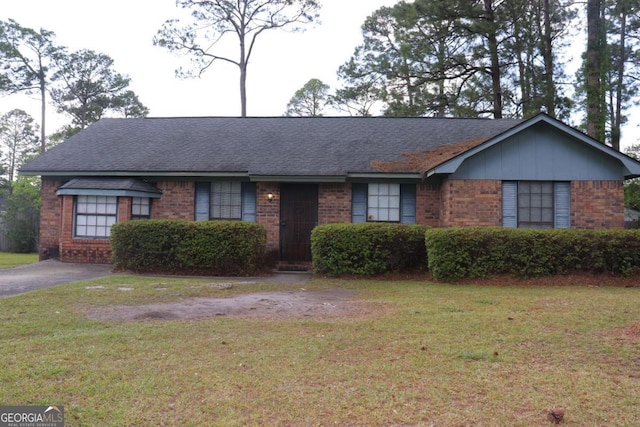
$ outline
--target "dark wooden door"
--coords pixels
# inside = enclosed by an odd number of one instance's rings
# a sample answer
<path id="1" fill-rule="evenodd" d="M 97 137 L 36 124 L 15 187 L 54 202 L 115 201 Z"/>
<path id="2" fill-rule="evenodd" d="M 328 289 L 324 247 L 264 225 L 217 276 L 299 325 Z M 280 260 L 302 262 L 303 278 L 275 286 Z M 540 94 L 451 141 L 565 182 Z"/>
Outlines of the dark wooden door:
<path id="1" fill-rule="evenodd" d="M 318 209 L 318 186 L 314 184 L 282 184 L 280 190 L 280 260 L 291 262 L 311 261 L 310 235 L 313 228 L 317 225 Z"/>

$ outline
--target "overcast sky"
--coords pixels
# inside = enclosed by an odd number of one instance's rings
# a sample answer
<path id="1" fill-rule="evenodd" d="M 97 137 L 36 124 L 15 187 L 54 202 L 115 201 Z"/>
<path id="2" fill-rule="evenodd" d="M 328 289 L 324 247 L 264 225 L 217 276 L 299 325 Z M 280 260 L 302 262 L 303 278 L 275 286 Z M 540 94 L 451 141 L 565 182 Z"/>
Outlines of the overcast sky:
<path id="1" fill-rule="evenodd" d="M 89 49 L 112 56 L 115 70 L 132 78 L 130 87 L 150 110 L 150 116 L 240 116 L 239 87 L 239 75 L 237 67 L 221 62 L 209 69 L 202 78 L 183 80 L 175 78 L 174 70 L 180 65 L 188 62 L 162 48 L 153 46 L 152 39 L 165 20 L 176 17 L 181 11 L 172 0 L 2 0 L 0 20 L 14 19 L 22 26 L 38 29 L 42 28 L 55 32 L 57 43 L 72 50 Z M 264 32 L 259 38 L 249 65 L 247 81 L 247 107 L 249 116 L 281 116 L 294 93 L 312 78 L 319 78 L 333 88 L 337 86 L 336 74 L 338 67 L 349 59 L 354 49 L 362 40 L 360 28 L 366 17 L 380 7 L 394 5 L 399 0 L 322 0 L 321 22 L 300 33 L 277 31 Z M 24 108 L 39 122 L 38 99 L 13 96 L 0 97 L 0 115 L 14 108 Z M 54 117 L 52 107 L 47 130 L 48 135 L 71 120 Z"/>
<path id="2" fill-rule="evenodd" d="M 187 64 L 186 60 L 152 44 L 152 39 L 165 20 L 178 17 L 185 12 L 175 6 L 175 0 L 1 0 L 0 20 L 14 19 L 21 25 L 36 29 L 42 28 L 55 32 L 57 43 L 72 50 L 89 49 L 111 56 L 115 61 L 115 70 L 132 78 L 130 87 L 150 110 L 150 116 L 158 117 L 175 116 L 240 116 L 239 89 L 239 75 L 237 67 L 221 62 L 209 69 L 202 78 L 183 80 L 176 78 L 174 72 L 178 66 Z M 360 28 L 366 17 L 379 8 L 396 4 L 400 0 L 320 0 L 322 5 L 320 22 L 299 33 L 280 31 L 265 32 L 260 37 L 249 65 L 247 82 L 248 116 L 281 116 L 293 94 L 312 78 L 318 78 L 335 89 L 338 85 L 336 74 L 338 67 L 347 61 L 362 40 Z M 0 96 L 0 115 L 14 108 L 22 108 L 39 120 L 39 99 L 22 96 Z M 629 122 L 623 131 L 623 147 L 637 142 L 638 121 L 632 113 Z M 65 124 L 70 123 L 70 118 L 59 116 L 49 106 L 47 133 L 50 134 Z"/>

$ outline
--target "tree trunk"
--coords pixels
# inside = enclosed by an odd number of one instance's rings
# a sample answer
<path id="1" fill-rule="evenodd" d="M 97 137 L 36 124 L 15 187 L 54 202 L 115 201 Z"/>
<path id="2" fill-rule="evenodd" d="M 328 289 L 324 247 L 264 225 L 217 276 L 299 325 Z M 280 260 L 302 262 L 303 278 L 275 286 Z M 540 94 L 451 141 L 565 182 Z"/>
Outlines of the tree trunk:
<path id="1" fill-rule="evenodd" d="M 501 78 L 501 73 L 498 52 L 498 46 L 496 30 L 495 17 L 493 9 L 493 0 L 484 0 L 485 14 L 485 18 L 488 24 L 487 38 L 490 57 L 490 73 L 492 82 L 493 114 L 495 119 L 499 119 L 502 118 L 502 101 Z"/>
<path id="2" fill-rule="evenodd" d="M 543 0 L 543 11 L 544 31 L 541 40 L 542 44 L 541 49 L 544 61 L 545 75 L 545 103 L 546 113 L 555 118 L 555 87 L 553 79 L 554 75 L 553 50 L 552 45 L 552 38 L 551 15 L 550 0 Z"/>
<path id="3" fill-rule="evenodd" d="M 602 105 L 602 80 L 601 75 L 602 71 L 601 52 L 604 47 L 604 29 L 601 16 L 602 4 L 602 0 L 587 0 L 587 41 L 586 64 L 585 70 L 586 76 L 587 116 L 587 134 L 592 137 L 604 143 L 604 129 Z"/>
<path id="4" fill-rule="evenodd" d="M 44 86 L 41 82 L 40 88 L 41 98 L 41 121 L 40 152 L 42 154 L 44 154 L 46 147 L 46 133 L 45 129 L 46 107 L 46 91 Z"/>
<path id="5" fill-rule="evenodd" d="M 241 113 L 241 117 L 247 117 L 247 105 L 246 82 L 248 62 L 246 52 L 246 41 L 245 22 L 243 18 L 242 23 L 238 34 L 240 45 L 240 57 L 239 61 L 240 75 L 240 91 Z"/>
<path id="6" fill-rule="evenodd" d="M 617 82 L 614 114 L 612 118 L 611 131 L 611 144 L 614 149 L 620 151 L 621 128 L 622 120 L 622 105 L 624 72 L 626 56 L 626 30 L 627 10 L 623 5 L 623 9 L 620 14 L 620 24 L 619 47 L 618 62 L 616 65 Z"/>
<path id="7" fill-rule="evenodd" d="M 46 82 L 42 64 L 39 69 L 38 75 L 40 96 L 41 104 L 41 109 L 40 148 L 40 154 L 44 154 L 46 150 L 46 132 L 45 128 L 46 116 Z"/>

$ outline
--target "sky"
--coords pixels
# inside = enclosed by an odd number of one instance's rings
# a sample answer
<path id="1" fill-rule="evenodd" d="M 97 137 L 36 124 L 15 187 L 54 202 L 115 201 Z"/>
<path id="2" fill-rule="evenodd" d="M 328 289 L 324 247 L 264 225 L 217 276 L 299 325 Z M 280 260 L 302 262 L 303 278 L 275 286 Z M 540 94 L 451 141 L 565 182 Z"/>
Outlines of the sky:
<path id="1" fill-rule="evenodd" d="M 131 78 L 130 88 L 149 109 L 151 117 L 184 116 L 240 116 L 239 87 L 239 72 L 236 66 L 220 62 L 208 70 L 200 79 L 179 79 L 175 77 L 175 68 L 189 63 L 185 57 L 180 57 L 160 47 L 153 46 L 152 39 L 165 20 L 178 17 L 185 12 L 176 6 L 175 0 L 111 0 L 107 2 L 95 0 L 2 0 L 0 20 L 14 19 L 23 26 L 35 29 L 42 28 L 56 33 L 56 42 L 72 51 L 87 49 L 106 54 L 114 59 L 114 70 Z M 337 87 L 337 69 L 351 57 L 355 47 L 362 43 L 361 27 L 366 17 L 379 8 L 396 4 L 399 0 L 321 0 L 320 23 L 306 27 L 305 32 L 268 31 L 259 36 L 247 73 L 247 115 L 252 116 L 282 116 L 293 94 L 312 78 L 318 78 L 333 88 Z M 39 122 L 39 98 L 13 95 L 0 97 L 0 115 L 14 108 L 23 108 Z M 58 116 L 50 106 L 47 115 L 47 135 L 70 122 L 69 118 Z"/>
<path id="2" fill-rule="evenodd" d="M 11 0 L 1 0 L 0 20 L 15 19 L 21 26 L 54 31 L 58 45 L 65 46 L 71 51 L 87 49 L 106 54 L 114 59 L 114 70 L 131 78 L 130 88 L 149 109 L 151 117 L 198 116 L 240 116 L 239 87 L 239 72 L 236 66 L 220 62 L 206 71 L 201 78 L 179 79 L 174 76 L 177 67 L 188 64 L 187 58 L 178 56 L 160 47 L 153 46 L 152 38 L 167 19 L 183 16 L 185 12 L 177 7 L 173 0 Z M 321 0 L 320 22 L 305 27 L 305 32 L 268 31 L 259 36 L 248 70 L 247 85 L 247 112 L 249 116 L 282 116 L 293 94 L 312 78 L 318 78 L 335 90 L 338 86 L 337 71 L 352 55 L 356 47 L 362 43 L 361 26 L 366 18 L 382 6 L 392 6 L 400 0 Z M 39 98 L 22 95 L 0 95 L 0 116 L 14 108 L 24 109 L 40 122 Z M 47 116 L 47 135 L 71 122 L 71 118 L 56 114 L 53 107 L 49 106 Z M 632 114 L 630 122 L 623 129 L 623 147 L 637 142 L 638 115 Z M 578 40 L 585 35 L 579 34 Z"/>

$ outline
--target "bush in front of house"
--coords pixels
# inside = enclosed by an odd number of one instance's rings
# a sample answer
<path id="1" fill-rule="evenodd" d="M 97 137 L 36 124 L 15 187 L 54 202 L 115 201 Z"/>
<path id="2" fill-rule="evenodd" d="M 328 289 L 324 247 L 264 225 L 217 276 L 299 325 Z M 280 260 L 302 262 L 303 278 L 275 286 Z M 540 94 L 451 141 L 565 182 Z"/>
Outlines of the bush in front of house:
<path id="1" fill-rule="evenodd" d="M 311 233 L 311 245 L 314 273 L 332 276 L 348 275 L 369 276 L 393 272 L 414 272 L 424 268 L 425 264 L 426 251 L 424 241 L 425 226 L 400 224 L 374 223 L 342 224 L 326 224 L 318 226 Z"/>
<path id="2" fill-rule="evenodd" d="M 507 273 L 523 277 L 535 277 L 575 272 L 604 273 L 619 275 L 630 275 L 640 270 L 640 232 L 636 230 L 543 230 L 483 227 L 470 227 L 468 228 L 448 228 L 428 229 L 425 234 L 429 268 L 435 279 L 446 281 L 453 281 L 468 277 L 486 277 L 490 275 Z"/>
<path id="3" fill-rule="evenodd" d="M 152 272 L 178 274 L 229 275 L 244 276 L 259 273 L 265 269 L 266 231 L 263 226 L 253 223 L 234 221 L 206 221 L 200 222 L 181 220 L 145 220 L 143 221 L 128 221 L 115 224 L 111 230 L 112 261 L 115 268 L 140 272 Z"/>

